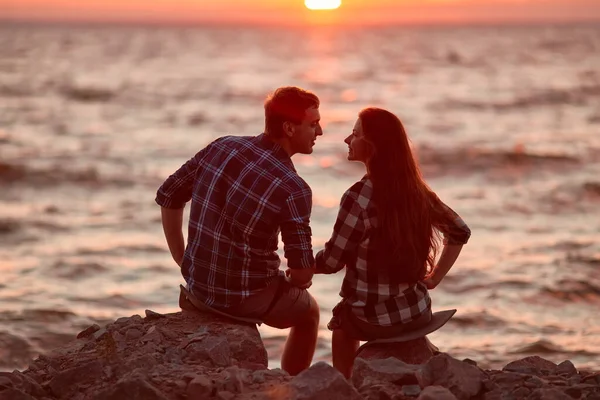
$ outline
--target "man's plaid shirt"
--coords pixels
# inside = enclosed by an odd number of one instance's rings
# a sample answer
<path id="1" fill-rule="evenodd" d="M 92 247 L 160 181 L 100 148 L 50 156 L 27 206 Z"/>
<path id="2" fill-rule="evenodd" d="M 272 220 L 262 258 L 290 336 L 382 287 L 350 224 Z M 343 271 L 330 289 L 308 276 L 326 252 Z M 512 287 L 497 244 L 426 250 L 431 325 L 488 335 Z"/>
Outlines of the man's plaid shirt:
<path id="1" fill-rule="evenodd" d="M 362 180 L 354 184 L 342 197 L 340 208 L 331 239 L 325 244 L 325 248 L 316 255 L 316 267 L 318 273 L 334 273 L 346 267 L 346 272 L 340 295 L 345 303 L 351 305 L 354 313 L 361 320 L 378 326 L 388 326 L 412 321 L 431 310 L 431 299 L 424 283 L 391 283 L 389 278 L 378 271 L 385 271 L 385 268 L 374 268 L 374 264 L 382 259 L 377 256 L 372 232 L 377 228 L 376 210 L 372 200 L 372 182 L 366 175 Z M 457 214 L 434 196 L 435 208 L 451 215 L 455 225 L 435 227 L 444 234 L 444 244 L 465 244 L 470 236 L 470 230 Z"/>
<path id="2" fill-rule="evenodd" d="M 310 188 L 297 174 L 289 155 L 279 146 L 262 134 L 255 137 L 239 137 L 229 136 L 218 139 L 199 152 L 164 182 L 157 192 L 156 202 L 164 208 L 181 209 L 191 199 L 191 206 L 187 244 L 181 269 L 188 286 L 199 299 L 209 306 L 227 308 L 240 304 L 245 298 L 264 289 L 279 275 L 284 273 L 279 270 L 280 259 L 276 252 L 280 231 L 284 245 L 284 254 L 288 262 L 288 267 L 293 269 L 312 268 L 314 264 L 309 223 L 312 204 L 312 193 Z"/>

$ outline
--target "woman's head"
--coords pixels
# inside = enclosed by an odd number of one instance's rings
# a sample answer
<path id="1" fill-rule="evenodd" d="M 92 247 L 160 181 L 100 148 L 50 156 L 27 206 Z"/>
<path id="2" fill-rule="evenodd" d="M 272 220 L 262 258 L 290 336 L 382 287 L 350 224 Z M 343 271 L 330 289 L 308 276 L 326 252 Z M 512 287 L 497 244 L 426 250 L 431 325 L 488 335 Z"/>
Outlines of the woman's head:
<path id="1" fill-rule="evenodd" d="M 391 256 L 403 266 L 401 270 L 397 268 L 389 273 L 404 281 L 415 281 L 423 278 L 427 270 L 427 263 L 432 268 L 435 257 L 437 238 L 433 230 L 433 216 L 429 199 L 431 192 L 421 175 L 418 165 L 413 155 L 405 129 L 399 118 L 389 111 L 378 108 L 366 108 L 361 111 L 350 140 L 346 139 L 350 148 L 349 159 L 364 162 L 373 185 L 373 200 L 376 206 L 379 224 L 381 256 Z"/>

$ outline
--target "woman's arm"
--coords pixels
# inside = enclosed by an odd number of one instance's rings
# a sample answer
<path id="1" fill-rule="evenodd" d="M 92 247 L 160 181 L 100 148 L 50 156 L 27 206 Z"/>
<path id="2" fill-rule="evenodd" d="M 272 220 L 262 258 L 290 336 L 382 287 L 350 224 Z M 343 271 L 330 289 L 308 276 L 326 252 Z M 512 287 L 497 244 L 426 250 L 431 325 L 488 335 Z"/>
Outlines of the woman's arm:
<path id="1" fill-rule="evenodd" d="M 424 280 L 424 282 L 428 289 L 433 289 L 439 285 L 439 284 L 453 266 L 459 255 L 464 245 L 448 244 L 443 247 L 441 255 L 434 269 Z"/>
<path id="2" fill-rule="evenodd" d="M 457 213 L 445 204 L 432 192 L 432 204 L 434 212 L 434 227 L 444 234 L 444 245 L 440 257 L 433 270 L 425 279 L 424 282 L 430 290 L 437 287 L 455 263 L 462 250 L 463 245 L 467 243 L 471 235 L 471 231 L 467 225 Z"/>

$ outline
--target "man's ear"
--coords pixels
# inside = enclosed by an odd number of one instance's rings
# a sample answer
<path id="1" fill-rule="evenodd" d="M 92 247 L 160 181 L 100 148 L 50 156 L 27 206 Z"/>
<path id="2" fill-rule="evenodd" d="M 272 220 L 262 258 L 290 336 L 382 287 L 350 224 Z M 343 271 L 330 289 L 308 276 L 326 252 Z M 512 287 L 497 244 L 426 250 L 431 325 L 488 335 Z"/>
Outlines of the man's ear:
<path id="1" fill-rule="evenodd" d="M 288 121 L 285 121 L 283 124 L 283 131 L 286 137 L 290 138 L 293 137 L 293 136 L 295 132 L 295 126 L 292 122 Z"/>

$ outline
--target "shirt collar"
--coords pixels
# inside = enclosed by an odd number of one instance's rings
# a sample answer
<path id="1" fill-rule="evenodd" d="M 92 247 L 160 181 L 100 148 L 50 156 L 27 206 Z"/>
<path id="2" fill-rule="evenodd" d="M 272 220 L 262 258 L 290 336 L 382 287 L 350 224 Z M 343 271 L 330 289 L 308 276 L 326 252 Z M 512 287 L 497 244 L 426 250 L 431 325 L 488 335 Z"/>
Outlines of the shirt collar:
<path id="1" fill-rule="evenodd" d="M 294 165 L 290 157 L 284 149 L 279 145 L 271 140 L 268 136 L 262 133 L 258 137 L 259 141 L 264 148 L 272 151 L 273 155 L 279 160 L 285 164 L 290 166 L 293 171 L 296 172 Z"/>

